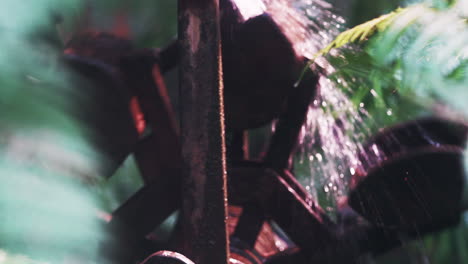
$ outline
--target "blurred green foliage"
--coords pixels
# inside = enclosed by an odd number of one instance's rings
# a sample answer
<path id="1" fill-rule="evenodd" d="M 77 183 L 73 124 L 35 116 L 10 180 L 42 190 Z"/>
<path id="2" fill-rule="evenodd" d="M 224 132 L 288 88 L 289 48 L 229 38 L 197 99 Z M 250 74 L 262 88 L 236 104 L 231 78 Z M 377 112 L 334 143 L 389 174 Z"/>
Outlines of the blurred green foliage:
<path id="1" fill-rule="evenodd" d="M 107 239 L 104 229 L 104 221 L 97 218 L 113 210 L 139 188 L 142 184 L 138 171 L 132 158 L 128 159 L 110 181 L 105 181 L 99 173 L 100 167 L 105 161 L 93 144 L 94 134 L 78 117 L 90 96 L 85 88 L 72 82 L 69 74 L 59 60 L 64 41 L 82 28 L 94 30 L 108 30 L 112 28 L 119 13 L 127 13 L 131 36 L 140 46 L 159 47 L 170 41 L 176 35 L 176 1 L 96 1 L 66 0 L 45 0 L 23 1 L 3 0 L 0 12 L 0 110 L 0 227 L 0 263 L 40 263 L 44 261 L 51 263 L 103 263 L 98 253 L 99 245 Z M 62 21 L 57 32 L 55 24 L 60 16 Z M 92 11 L 87 17 L 90 5 Z"/>

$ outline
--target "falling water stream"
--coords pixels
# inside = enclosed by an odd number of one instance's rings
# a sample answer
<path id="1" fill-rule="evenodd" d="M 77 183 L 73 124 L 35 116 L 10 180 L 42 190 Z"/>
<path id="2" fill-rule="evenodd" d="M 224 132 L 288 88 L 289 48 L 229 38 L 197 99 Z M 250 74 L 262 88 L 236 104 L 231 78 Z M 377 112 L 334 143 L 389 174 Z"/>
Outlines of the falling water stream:
<path id="1" fill-rule="evenodd" d="M 325 199 L 327 204 L 325 209 L 332 214 L 336 208 L 338 200 L 347 194 L 347 189 L 350 176 L 354 175 L 362 167 L 357 155 L 362 152 L 362 142 L 368 135 L 368 130 L 363 120 L 367 115 L 363 108 L 357 109 L 345 94 L 336 88 L 331 81 L 322 76 L 319 81 L 320 87 L 320 97 L 311 103 L 306 121 L 302 129 L 299 141 L 300 145 L 297 166 L 304 166 L 309 169 L 310 177 L 303 180 L 307 190 L 318 200 L 320 193 L 325 194 Z"/>

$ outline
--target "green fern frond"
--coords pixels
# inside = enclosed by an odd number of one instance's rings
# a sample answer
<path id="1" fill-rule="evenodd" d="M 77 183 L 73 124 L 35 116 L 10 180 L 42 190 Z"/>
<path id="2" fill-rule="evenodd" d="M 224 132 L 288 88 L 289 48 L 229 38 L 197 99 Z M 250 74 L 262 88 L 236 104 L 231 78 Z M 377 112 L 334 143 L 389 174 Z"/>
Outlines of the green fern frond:
<path id="1" fill-rule="evenodd" d="M 408 11 L 418 7 L 419 9 L 422 5 L 415 5 L 408 8 L 399 8 L 392 12 L 371 20 L 347 30 L 338 35 L 333 41 L 324 48 L 319 51 L 315 54 L 310 59 L 307 65 L 303 70 L 300 75 L 296 85 L 301 81 L 306 71 L 307 71 L 317 58 L 327 54 L 334 48 L 339 48 L 347 44 L 359 42 L 363 42 L 371 36 L 377 31 L 383 31 L 390 26 L 395 19 Z"/>
<path id="2" fill-rule="evenodd" d="M 385 103 L 383 108 L 393 108 L 391 118 L 404 118 L 409 115 L 405 111 L 401 111 L 403 107 L 401 100 L 414 99 L 416 103 L 421 102 L 423 107 L 430 111 L 429 107 L 435 103 L 442 103 L 459 114 L 468 117 L 468 107 L 466 107 L 468 72 L 468 60 L 466 44 L 468 40 L 468 28 L 465 19 L 457 6 L 444 9 L 433 8 L 428 5 L 416 5 L 407 8 L 391 20 L 386 20 L 387 25 L 378 23 L 383 31 L 370 39 L 362 49 L 341 48 L 339 52 L 326 57 L 329 64 L 334 67 L 334 71 L 329 77 L 336 79 L 337 86 L 349 92 L 349 96 L 358 107 L 362 102 L 368 111 L 373 113 L 374 120 L 377 113 L 384 112 L 377 103 L 382 99 Z M 379 95 L 375 98 L 369 94 L 372 89 Z M 348 65 L 352 58 L 352 66 Z"/>
<path id="3" fill-rule="evenodd" d="M 418 16 L 416 15 L 423 11 L 427 11 L 430 9 L 423 4 L 418 4 L 410 7 L 404 8 L 399 8 L 392 12 L 371 20 L 347 30 L 338 35 L 333 41 L 324 48 L 317 53 L 312 60 L 320 56 L 328 54 L 333 48 L 339 48 L 347 44 L 354 43 L 360 43 L 365 41 L 375 33 L 383 31 L 389 27 L 398 17 L 406 13 L 412 13 L 415 15 L 408 22 L 407 26 L 416 20 Z"/>
<path id="4" fill-rule="evenodd" d="M 370 36 L 377 30 L 381 31 L 387 27 L 396 16 L 405 11 L 406 10 L 400 8 L 390 13 L 371 20 L 357 26 L 353 28 L 347 30 L 342 33 L 334 40 L 327 46 L 316 54 L 316 57 L 326 54 L 332 49 L 341 47 L 349 43 L 361 42 L 365 40 Z"/>
<path id="5" fill-rule="evenodd" d="M 398 8 L 392 12 L 371 20 L 347 30 L 338 35 L 332 42 L 315 54 L 311 60 L 312 61 L 321 56 L 328 54 L 332 49 L 341 47 L 348 44 L 355 43 L 361 43 L 367 40 L 375 33 L 384 31 L 390 27 L 397 19 L 401 17 L 398 27 L 405 28 L 412 24 L 425 14 L 434 12 L 436 11 L 425 4 L 417 4 L 404 8 Z M 460 19 L 463 23 L 467 23 L 467 19 L 465 18 Z"/>

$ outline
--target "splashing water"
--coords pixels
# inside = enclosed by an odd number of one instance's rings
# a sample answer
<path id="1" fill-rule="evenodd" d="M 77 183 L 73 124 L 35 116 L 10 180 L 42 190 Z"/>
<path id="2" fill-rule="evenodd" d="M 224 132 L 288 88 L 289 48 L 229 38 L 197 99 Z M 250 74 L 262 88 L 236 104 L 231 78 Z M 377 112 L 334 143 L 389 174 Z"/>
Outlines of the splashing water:
<path id="1" fill-rule="evenodd" d="M 311 177 L 302 181 L 313 197 L 326 204 L 326 210 L 332 214 L 340 198 L 346 195 L 350 177 L 363 167 L 357 155 L 363 152 L 361 143 L 370 133 L 364 122 L 367 112 L 362 108 L 356 109 L 345 93 L 335 87 L 334 83 L 322 76 L 319 81 L 320 89 L 320 97 L 310 106 L 306 121 L 303 127 L 299 141 L 300 147 L 298 165 L 308 167 Z M 324 193 L 326 200 L 320 199 Z"/>

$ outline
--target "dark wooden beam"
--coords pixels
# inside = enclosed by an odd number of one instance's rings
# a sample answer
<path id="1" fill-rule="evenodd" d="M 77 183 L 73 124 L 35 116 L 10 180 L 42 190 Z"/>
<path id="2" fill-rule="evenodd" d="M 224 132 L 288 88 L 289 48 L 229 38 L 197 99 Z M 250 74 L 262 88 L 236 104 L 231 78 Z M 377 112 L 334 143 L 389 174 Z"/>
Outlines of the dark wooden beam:
<path id="1" fill-rule="evenodd" d="M 226 226 L 227 206 L 224 128 L 222 66 L 219 20 L 219 4 L 217 0 L 179 0 L 178 11 L 180 58 L 179 70 L 180 82 L 182 169 L 182 208 L 181 215 L 183 223 L 184 239 L 182 252 L 197 264 L 228 263 L 229 250 Z"/>
<path id="2" fill-rule="evenodd" d="M 280 117 L 276 126 L 275 132 L 270 142 L 270 145 L 265 158 L 265 163 L 279 171 L 290 168 L 292 156 L 295 150 L 302 126 L 306 118 L 309 106 L 317 92 L 318 86 L 318 75 L 312 71 L 308 71 L 299 85 L 289 97 L 286 110 Z"/>

